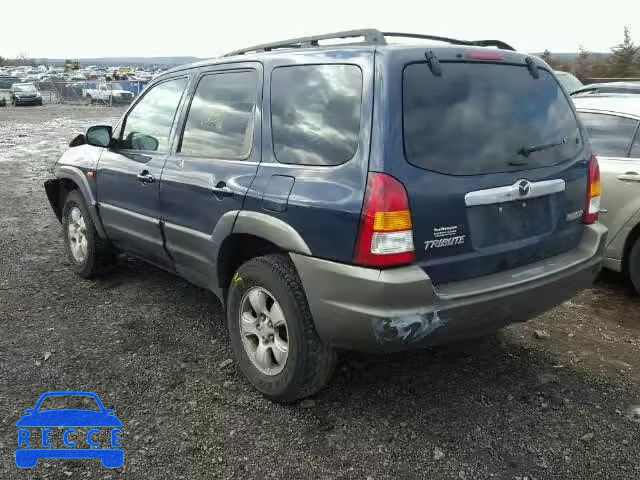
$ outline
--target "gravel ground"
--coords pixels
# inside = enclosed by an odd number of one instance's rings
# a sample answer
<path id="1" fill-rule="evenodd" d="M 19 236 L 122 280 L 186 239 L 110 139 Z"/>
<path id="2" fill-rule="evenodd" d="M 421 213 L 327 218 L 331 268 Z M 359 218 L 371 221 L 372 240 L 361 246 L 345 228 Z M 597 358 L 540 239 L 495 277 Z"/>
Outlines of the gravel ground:
<path id="1" fill-rule="evenodd" d="M 0 109 L 0 479 L 64 478 L 199 479 L 209 478 L 428 479 L 640 479 L 640 426 L 629 413 L 640 403 L 640 300 L 630 294 L 619 276 L 607 274 L 593 288 L 527 324 L 512 326 L 489 339 L 388 357 L 344 353 L 332 384 L 312 400 L 289 406 L 274 405 L 254 392 L 233 365 L 220 305 L 213 295 L 169 274 L 131 258 L 122 258 L 110 277 L 88 282 L 73 276 L 64 257 L 59 224 L 50 209 L 42 185 L 69 140 L 90 125 L 115 121 L 122 111 L 105 107 L 49 105 L 42 107 Z M 33 471 L 15 467 L 16 422 L 43 392 L 57 390 L 93 390 L 123 422 L 124 467 L 108 471 L 97 461 L 42 460 Z"/>

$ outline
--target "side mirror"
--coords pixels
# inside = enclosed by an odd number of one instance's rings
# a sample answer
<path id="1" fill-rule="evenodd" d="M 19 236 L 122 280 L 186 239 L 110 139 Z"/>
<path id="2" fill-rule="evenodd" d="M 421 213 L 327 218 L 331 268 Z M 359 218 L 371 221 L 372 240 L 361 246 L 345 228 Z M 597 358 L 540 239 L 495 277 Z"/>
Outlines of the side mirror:
<path id="1" fill-rule="evenodd" d="M 69 147 L 74 147 L 86 144 L 85 134 L 79 134 L 69 143 Z"/>
<path id="2" fill-rule="evenodd" d="M 35 411 L 35 409 L 25 409 L 24 412 L 26 414 L 33 414 Z"/>
<path id="3" fill-rule="evenodd" d="M 104 412 L 105 413 L 108 415 L 112 415 L 116 412 L 115 411 L 114 409 L 105 409 Z"/>
<path id="4" fill-rule="evenodd" d="M 157 151 L 159 146 L 159 141 L 154 137 L 149 135 L 133 132 L 128 136 L 128 141 L 130 148 L 134 150 L 145 151 Z"/>
<path id="5" fill-rule="evenodd" d="M 102 147 L 107 147 L 110 145 L 112 136 L 112 126 L 99 125 L 101 126 L 93 126 L 88 129 L 86 135 L 85 134 L 86 143 L 93 146 Z"/>

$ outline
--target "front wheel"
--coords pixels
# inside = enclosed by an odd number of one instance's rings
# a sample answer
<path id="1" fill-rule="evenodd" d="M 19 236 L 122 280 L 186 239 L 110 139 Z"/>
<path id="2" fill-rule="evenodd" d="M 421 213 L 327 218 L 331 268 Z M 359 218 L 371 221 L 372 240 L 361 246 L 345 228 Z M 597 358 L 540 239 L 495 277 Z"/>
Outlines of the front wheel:
<path id="1" fill-rule="evenodd" d="M 269 398 L 279 402 L 291 402 L 312 395 L 322 389 L 328 382 L 334 370 L 337 357 L 335 351 L 324 344 L 317 334 L 301 282 L 288 256 L 279 254 L 253 258 L 242 265 L 235 274 L 230 285 L 227 303 L 227 319 L 231 343 L 239 368 L 256 388 Z"/>
<path id="2" fill-rule="evenodd" d="M 634 289 L 636 293 L 640 294 L 640 238 L 635 240 L 635 241 L 629 253 L 627 261 L 627 270 L 629 278 Z"/>
<path id="3" fill-rule="evenodd" d="M 104 272 L 107 266 L 115 261 L 116 255 L 115 249 L 106 240 L 101 238 L 96 230 L 83 197 L 77 190 L 73 190 L 67 195 L 62 214 L 62 224 L 66 255 L 74 271 L 83 278 L 92 278 Z"/>

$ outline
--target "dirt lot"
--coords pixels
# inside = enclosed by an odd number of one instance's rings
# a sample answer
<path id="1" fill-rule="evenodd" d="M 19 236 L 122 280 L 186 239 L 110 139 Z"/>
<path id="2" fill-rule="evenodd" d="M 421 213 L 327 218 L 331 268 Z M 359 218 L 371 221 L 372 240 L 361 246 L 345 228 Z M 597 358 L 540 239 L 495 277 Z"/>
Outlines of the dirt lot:
<path id="1" fill-rule="evenodd" d="M 123 258 L 109 278 L 86 282 L 72 275 L 64 257 L 59 224 L 49 208 L 42 185 L 69 139 L 89 125 L 114 121 L 122 112 L 108 107 L 46 105 L 32 108 L 0 108 L 0 479 L 62 478 L 201 479 L 207 478 L 430 479 L 640 479 L 640 424 L 633 422 L 629 413 L 640 401 L 640 300 L 630 295 L 619 277 L 608 274 L 592 289 L 531 322 L 506 329 L 494 338 L 426 351 L 384 357 L 344 354 L 332 384 L 311 402 L 290 406 L 276 406 L 254 392 L 232 364 L 221 367 L 231 354 L 219 304 L 211 294 L 135 259 Z M 86 390 L 96 392 L 123 422 L 124 468 L 108 471 L 96 460 L 43 460 L 31 471 L 16 468 L 13 458 L 17 435 L 15 424 L 25 408 L 31 408 L 43 392 L 55 390 Z M 537 338 L 533 330 L 545 330 L 549 338 Z"/>

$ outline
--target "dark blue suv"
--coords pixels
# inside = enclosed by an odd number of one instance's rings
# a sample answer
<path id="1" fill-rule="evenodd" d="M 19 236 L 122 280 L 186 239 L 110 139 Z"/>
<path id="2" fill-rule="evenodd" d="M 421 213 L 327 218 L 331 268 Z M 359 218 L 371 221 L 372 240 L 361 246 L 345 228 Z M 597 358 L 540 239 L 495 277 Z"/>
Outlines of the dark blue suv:
<path id="1" fill-rule="evenodd" d="M 315 393 L 329 381 L 339 348 L 378 352 L 411 349 L 490 333 L 509 323 L 527 320 L 565 300 L 590 283 L 601 267 L 606 229 L 598 223 L 600 184 L 598 165 L 568 97 L 548 65 L 499 41 L 466 41 L 428 36 L 362 30 L 290 40 L 241 50 L 220 58 L 175 68 L 153 80 L 115 127 L 97 125 L 75 139 L 56 165 L 56 178 L 45 182 L 50 203 L 62 223 L 68 259 L 79 276 L 94 277 L 124 250 L 216 293 L 225 305 L 231 341 L 240 369 L 260 392 L 277 401 L 290 401 Z M 418 46 L 388 44 L 389 37 L 415 37 Z M 349 43 L 335 45 L 337 37 Z"/>

